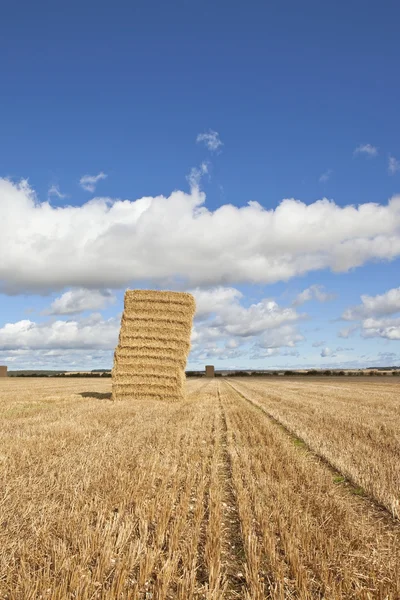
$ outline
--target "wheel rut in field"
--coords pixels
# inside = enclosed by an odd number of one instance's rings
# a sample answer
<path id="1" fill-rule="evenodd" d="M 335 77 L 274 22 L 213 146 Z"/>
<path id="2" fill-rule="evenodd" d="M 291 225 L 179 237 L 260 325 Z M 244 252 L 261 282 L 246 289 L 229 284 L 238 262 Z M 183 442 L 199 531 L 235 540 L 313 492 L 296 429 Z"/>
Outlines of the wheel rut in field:
<path id="1" fill-rule="evenodd" d="M 233 467 L 231 456 L 229 450 L 228 427 L 218 383 L 217 391 L 218 403 L 218 409 L 221 428 L 220 449 L 220 466 L 219 471 L 222 494 L 222 500 L 223 537 L 221 556 L 222 563 L 226 574 L 226 593 L 225 598 L 243 598 L 245 593 L 246 586 L 245 569 L 245 552 L 242 535 L 239 512 L 232 472 Z"/>
<path id="2" fill-rule="evenodd" d="M 359 500 L 365 502 L 379 517 L 390 525 L 394 524 L 398 525 L 399 521 L 390 512 L 387 507 L 380 503 L 373 497 L 367 494 L 357 483 L 341 473 L 331 462 L 314 450 L 301 438 L 293 431 L 285 425 L 278 419 L 268 412 L 267 408 L 256 402 L 247 396 L 228 380 L 224 382 L 233 390 L 248 404 L 263 414 L 268 419 L 283 431 L 301 451 L 305 451 L 317 461 L 325 466 L 331 473 L 333 478 L 342 480 L 337 484 L 342 486 L 347 492 L 353 496 L 357 496 Z"/>
<path id="3" fill-rule="evenodd" d="M 215 416 L 212 426 L 212 442 L 207 462 L 206 473 L 206 478 L 207 480 L 202 500 L 203 506 L 203 516 L 200 529 L 199 540 L 197 548 L 197 558 L 196 581 L 199 587 L 202 588 L 209 585 L 209 569 L 205 559 L 207 543 L 207 534 L 210 518 L 210 493 L 212 474 L 212 468 L 213 456 L 217 449 L 217 445 L 218 441 L 217 436 L 217 430 L 216 426 L 217 416 Z"/>

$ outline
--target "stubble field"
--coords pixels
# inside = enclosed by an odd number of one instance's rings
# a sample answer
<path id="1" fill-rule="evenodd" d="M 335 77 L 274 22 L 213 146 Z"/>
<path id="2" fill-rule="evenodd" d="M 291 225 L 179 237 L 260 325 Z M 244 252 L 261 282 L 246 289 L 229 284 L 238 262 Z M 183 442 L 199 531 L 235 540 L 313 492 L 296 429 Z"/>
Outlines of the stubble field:
<path id="1" fill-rule="evenodd" d="M 188 380 L 186 400 L 182 403 L 110 401 L 111 381 L 88 379 L 6 379 L 0 385 L 0 599 L 41 599 L 210 599 L 389 599 L 400 599 L 400 410 L 400 386 L 397 380 L 323 379 L 202 379 Z"/>

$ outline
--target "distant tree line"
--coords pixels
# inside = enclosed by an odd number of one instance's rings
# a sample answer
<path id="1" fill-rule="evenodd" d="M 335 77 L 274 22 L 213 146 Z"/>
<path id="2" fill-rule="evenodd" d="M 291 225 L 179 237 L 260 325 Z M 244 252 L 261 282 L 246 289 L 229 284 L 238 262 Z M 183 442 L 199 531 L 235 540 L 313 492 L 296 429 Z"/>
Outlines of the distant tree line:
<path id="1" fill-rule="evenodd" d="M 400 376 L 400 368 L 394 367 L 395 371 L 387 370 L 374 371 L 368 369 L 356 371 L 334 370 L 327 369 L 323 370 L 312 369 L 305 371 L 283 370 L 285 371 L 242 371 L 244 370 L 232 371 L 225 374 L 215 372 L 215 377 L 246 377 L 251 376 L 256 377 L 287 376 L 378 376 L 387 375 Z M 206 377 L 203 371 L 189 371 L 185 373 L 187 377 Z"/>
<path id="2" fill-rule="evenodd" d="M 9 372 L 8 375 L 12 377 L 52 377 L 73 378 L 80 377 L 84 378 L 91 377 L 97 378 L 102 377 L 107 377 L 111 378 L 111 372 L 101 372 L 79 373 L 81 372 L 73 373 L 42 373 L 38 372 L 26 373 L 17 373 Z"/>
<path id="3" fill-rule="evenodd" d="M 400 377 L 400 367 L 393 367 L 397 370 L 376 370 L 368 369 L 356 371 L 332 370 L 319 370 L 313 369 L 301 372 L 292 370 L 276 371 L 247 371 L 241 370 L 225 373 L 215 372 L 215 377 L 246 377 L 250 376 L 257 377 L 286 376 L 286 377 L 295 376 L 346 376 L 350 377 L 359 376 L 384 376 L 391 375 Z M 111 378 L 111 371 L 96 370 L 88 373 L 80 372 L 73 373 L 59 372 L 9 372 L 8 375 L 12 377 L 50 377 L 73 378 Z M 186 377 L 205 377 L 204 371 L 186 371 Z"/>

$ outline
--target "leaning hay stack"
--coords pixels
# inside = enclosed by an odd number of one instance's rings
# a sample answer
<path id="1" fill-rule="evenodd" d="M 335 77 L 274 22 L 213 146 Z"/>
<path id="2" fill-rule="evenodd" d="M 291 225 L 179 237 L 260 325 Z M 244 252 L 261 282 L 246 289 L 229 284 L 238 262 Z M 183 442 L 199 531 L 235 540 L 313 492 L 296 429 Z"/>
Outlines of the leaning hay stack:
<path id="1" fill-rule="evenodd" d="M 124 307 L 118 344 L 114 356 L 114 366 L 112 372 L 112 395 L 114 400 L 133 398 L 156 399 L 171 401 L 178 401 L 184 399 L 185 373 L 186 362 L 189 353 L 192 322 L 195 310 L 195 301 L 191 294 L 185 293 L 143 290 L 134 290 L 125 292 Z"/>

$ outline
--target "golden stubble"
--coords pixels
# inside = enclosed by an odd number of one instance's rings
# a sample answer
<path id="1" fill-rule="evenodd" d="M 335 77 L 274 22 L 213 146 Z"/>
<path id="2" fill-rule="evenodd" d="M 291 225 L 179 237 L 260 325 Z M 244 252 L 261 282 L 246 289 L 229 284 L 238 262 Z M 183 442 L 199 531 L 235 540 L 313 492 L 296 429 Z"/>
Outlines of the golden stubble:
<path id="1" fill-rule="evenodd" d="M 392 377 L 377 380 L 325 378 L 310 382 L 301 379 L 293 380 L 289 378 L 276 382 L 271 378 L 261 381 L 230 378 L 233 386 L 306 443 L 312 450 L 325 459 L 343 475 L 388 509 L 394 517 L 400 518 L 400 379 Z"/>
<path id="2" fill-rule="evenodd" d="M 369 499 L 355 495 L 350 488 L 337 483 L 330 467 L 293 439 L 265 410 L 262 382 L 210 379 L 188 380 L 183 403 L 143 400 L 110 402 L 111 381 L 88 379 L 10 379 L 0 383 L 0 599 L 33 599 L 191 599 L 326 598 L 399 599 L 400 583 L 396 566 L 400 563 L 399 524 Z M 286 381 L 276 382 L 275 394 L 290 397 Z M 321 395 L 320 413 L 328 406 Z M 376 414 L 376 427 L 381 426 L 379 409 Z M 302 403 L 307 405 L 307 382 Z"/>

